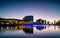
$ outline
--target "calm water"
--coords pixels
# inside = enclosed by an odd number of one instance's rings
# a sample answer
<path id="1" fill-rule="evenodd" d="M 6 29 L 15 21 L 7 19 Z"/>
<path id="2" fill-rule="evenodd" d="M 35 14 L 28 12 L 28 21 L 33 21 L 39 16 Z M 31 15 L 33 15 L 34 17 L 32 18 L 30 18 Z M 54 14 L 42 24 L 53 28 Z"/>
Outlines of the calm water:
<path id="1" fill-rule="evenodd" d="M 56 25 L 21 25 L 17 26 L 4 26 L 6 27 L 0 26 L 0 38 L 9 38 L 7 37 L 12 38 L 39 38 L 42 37 L 40 38 L 44 37 L 43 38 L 47 37 L 50 38 L 48 37 L 55 38 L 59 38 L 60 36 L 60 26 Z"/>

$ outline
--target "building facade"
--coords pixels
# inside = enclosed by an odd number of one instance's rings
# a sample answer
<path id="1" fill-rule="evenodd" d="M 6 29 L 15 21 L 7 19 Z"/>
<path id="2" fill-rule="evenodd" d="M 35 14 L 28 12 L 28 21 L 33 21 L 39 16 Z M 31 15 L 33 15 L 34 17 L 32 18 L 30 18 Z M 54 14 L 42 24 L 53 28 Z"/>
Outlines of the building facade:
<path id="1" fill-rule="evenodd" d="M 25 20 L 31 21 L 29 23 L 29 24 L 33 23 L 33 16 L 26 16 L 22 19 Z"/>

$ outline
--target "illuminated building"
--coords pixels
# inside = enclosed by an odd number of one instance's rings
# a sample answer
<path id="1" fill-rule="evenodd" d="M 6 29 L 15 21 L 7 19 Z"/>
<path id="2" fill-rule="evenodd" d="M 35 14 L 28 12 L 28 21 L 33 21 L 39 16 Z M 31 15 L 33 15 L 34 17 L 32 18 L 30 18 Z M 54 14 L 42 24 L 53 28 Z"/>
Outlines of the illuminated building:
<path id="1" fill-rule="evenodd" d="M 29 20 L 25 20 L 13 19 L 6 19 L 2 18 L 1 20 L 0 18 L 0 24 L 24 24 L 29 22 Z"/>

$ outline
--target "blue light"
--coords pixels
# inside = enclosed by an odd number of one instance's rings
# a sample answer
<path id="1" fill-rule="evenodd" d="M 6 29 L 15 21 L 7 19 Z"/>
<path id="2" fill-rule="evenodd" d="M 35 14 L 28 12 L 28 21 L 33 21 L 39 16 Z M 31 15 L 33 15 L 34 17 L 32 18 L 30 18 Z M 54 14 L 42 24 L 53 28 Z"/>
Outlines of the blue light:
<path id="1" fill-rule="evenodd" d="M 45 26 L 41 25 L 37 26 L 33 25 L 31 25 L 25 24 L 27 25 L 22 25 L 24 26 L 32 28 L 34 27 L 39 28 L 45 28 Z"/>

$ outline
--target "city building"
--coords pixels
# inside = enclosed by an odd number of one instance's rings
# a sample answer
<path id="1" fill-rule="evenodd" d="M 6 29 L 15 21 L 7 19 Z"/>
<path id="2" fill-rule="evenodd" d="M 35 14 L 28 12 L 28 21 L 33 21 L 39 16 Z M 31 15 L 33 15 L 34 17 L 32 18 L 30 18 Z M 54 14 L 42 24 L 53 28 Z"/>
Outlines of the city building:
<path id="1" fill-rule="evenodd" d="M 31 21 L 28 20 L 24 20 L 14 19 L 10 19 L 0 18 L 0 24 L 25 24 Z"/>
<path id="2" fill-rule="evenodd" d="M 46 20 L 39 19 L 35 21 L 37 22 L 35 23 L 40 24 L 46 24 Z"/>
<path id="3" fill-rule="evenodd" d="M 26 16 L 22 19 L 25 20 L 31 21 L 29 23 L 29 24 L 33 23 L 33 16 L 29 15 L 31 16 Z"/>

